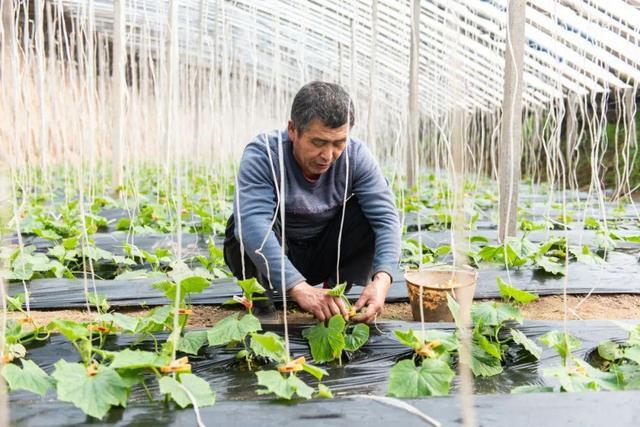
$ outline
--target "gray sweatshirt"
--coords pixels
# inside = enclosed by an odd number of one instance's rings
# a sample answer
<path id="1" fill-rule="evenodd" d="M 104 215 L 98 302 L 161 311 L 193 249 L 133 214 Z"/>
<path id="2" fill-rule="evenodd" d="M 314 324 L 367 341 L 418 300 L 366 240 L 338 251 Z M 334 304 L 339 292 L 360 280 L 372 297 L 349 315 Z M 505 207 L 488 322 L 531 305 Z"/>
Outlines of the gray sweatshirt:
<path id="1" fill-rule="evenodd" d="M 285 232 L 288 240 L 306 240 L 316 237 L 335 215 L 341 214 L 347 173 L 347 153 L 349 165 L 347 196 L 355 195 L 365 216 L 369 221 L 375 236 L 375 253 L 373 263 L 373 272 L 387 272 L 392 278 L 398 266 L 400 251 L 400 223 L 391 190 L 373 156 L 364 144 L 351 137 L 345 150 L 335 163 L 313 183 L 307 180 L 293 155 L 292 143 L 286 130 L 259 135 L 245 147 L 237 177 L 237 187 L 234 214 L 236 219 L 235 236 L 240 241 L 240 228 L 245 251 L 263 275 L 270 278 L 271 283 L 275 289 L 281 289 L 281 246 L 271 227 L 277 206 L 277 190 L 280 185 L 280 173 L 278 145 L 282 140 L 285 175 Z M 285 286 L 288 290 L 306 279 L 285 256 Z M 260 255 L 256 252 L 265 241 Z"/>

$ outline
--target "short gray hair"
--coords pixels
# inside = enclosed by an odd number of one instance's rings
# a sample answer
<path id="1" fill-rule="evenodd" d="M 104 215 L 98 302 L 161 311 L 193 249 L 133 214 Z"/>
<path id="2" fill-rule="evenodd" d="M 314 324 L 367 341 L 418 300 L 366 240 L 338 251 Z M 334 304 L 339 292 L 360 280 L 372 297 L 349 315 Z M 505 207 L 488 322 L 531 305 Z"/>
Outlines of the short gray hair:
<path id="1" fill-rule="evenodd" d="M 297 131 L 301 133 L 305 131 L 313 120 L 319 120 L 326 126 L 334 129 L 343 126 L 349 119 L 349 127 L 353 127 L 355 120 L 354 107 L 351 99 L 347 92 L 339 85 L 332 83 L 317 81 L 313 81 L 303 86 L 298 92 L 294 98 L 291 110 L 291 119 Z"/>

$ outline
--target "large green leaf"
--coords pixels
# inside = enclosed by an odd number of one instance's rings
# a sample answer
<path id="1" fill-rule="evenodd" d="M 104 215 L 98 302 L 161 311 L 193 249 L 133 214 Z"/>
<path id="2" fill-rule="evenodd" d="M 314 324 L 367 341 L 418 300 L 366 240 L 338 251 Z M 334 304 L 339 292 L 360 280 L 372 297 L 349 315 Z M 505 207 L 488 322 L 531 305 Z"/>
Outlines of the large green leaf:
<path id="1" fill-rule="evenodd" d="M 417 351 L 427 343 L 431 343 L 431 349 L 434 353 L 432 357 L 441 359 L 445 361 L 449 360 L 449 353 L 457 350 L 458 343 L 453 333 L 439 330 L 427 330 L 423 331 L 419 330 L 415 331 L 410 329 L 405 332 L 396 330 L 394 333 L 399 341 L 403 344 Z"/>
<path id="2" fill-rule="evenodd" d="M 113 255 L 111 252 L 92 246 L 84 247 L 82 251 L 83 256 L 91 259 L 94 261 L 106 260 L 108 261 L 113 259 Z"/>
<path id="3" fill-rule="evenodd" d="M 510 329 L 510 333 L 514 341 L 515 342 L 523 346 L 525 350 L 526 350 L 537 359 L 541 359 L 540 358 L 542 350 L 534 341 L 530 339 L 522 332 L 518 330 L 514 329 Z"/>
<path id="4" fill-rule="evenodd" d="M 394 330 L 394 334 L 400 343 L 414 349 L 418 349 L 422 344 L 421 340 L 416 337 L 414 330 L 410 329 L 406 331 Z"/>
<path id="5" fill-rule="evenodd" d="M 150 322 L 162 325 L 170 318 L 175 307 L 171 305 L 164 305 L 164 306 L 153 308 L 143 319 L 142 317 L 141 321 L 148 319 Z"/>
<path id="6" fill-rule="evenodd" d="M 528 304 L 534 300 L 538 299 L 538 296 L 523 290 L 518 289 L 508 284 L 502 279 L 502 278 L 498 277 L 496 278 L 500 293 L 503 299 L 507 300 L 513 300 L 517 303 L 524 304 Z"/>
<path id="7" fill-rule="evenodd" d="M 481 323 L 482 325 L 489 326 L 496 326 L 499 324 L 498 319 L 498 313 L 496 309 L 496 304 L 492 302 L 486 302 L 482 303 L 476 303 L 472 305 L 471 313 L 473 322 L 475 324 Z"/>
<path id="8" fill-rule="evenodd" d="M 511 304 L 498 302 L 495 306 L 496 310 L 497 317 L 497 321 L 499 325 L 507 321 L 515 321 L 518 323 L 522 323 L 524 319 L 524 316 L 520 308 Z"/>
<path id="9" fill-rule="evenodd" d="M 454 333 L 441 330 L 426 330 L 424 331 L 418 330 L 414 332 L 416 337 L 422 342 L 426 342 L 439 341 L 444 350 L 449 351 L 453 351 L 457 350 L 458 346 L 458 342 Z"/>
<path id="10" fill-rule="evenodd" d="M 200 292 L 210 285 L 211 273 L 207 270 L 200 267 L 191 269 L 185 262 L 179 260 L 172 263 L 171 266 L 172 270 L 167 274 L 172 278 L 173 282 L 181 284 L 181 292 Z"/>
<path id="11" fill-rule="evenodd" d="M 238 284 L 243 291 L 243 293 L 248 299 L 252 300 L 254 294 L 262 294 L 266 292 L 266 291 L 258 282 L 255 278 L 251 278 L 244 280 L 238 280 Z"/>
<path id="12" fill-rule="evenodd" d="M 563 390 L 569 392 L 598 391 L 601 387 L 599 381 L 589 376 L 586 370 L 578 373 L 575 368 L 571 368 L 563 366 L 561 367 L 544 368 L 543 375 L 550 377 L 555 377 L 559 382 Z M 577 359 L 576 362 L 580 362 Z"/>
<path id="13" fill-rule="evenodd" d="M 345 334 L 345 345 L 344 347 L 346 351 L 354 352 L 364 345 L 368 341 L 369 337 L 369 328 L 367 324 L 359 323 L 354 326 L 351 334 Z"/>
<path id="14" fill-rule="evenodd" d="M 204 380 L 193 374 L 185 373 L 178 376 L 179 381 L 169 376 L 162 377 L 159 381 L 160 393 L 168 394 L 182 409 L 193 404 L 193 401 L 199 407 L 209 406 L 215 404 L 215 394 L 211 389 L 210 385 Z"/>
<path id="15" fill-rule="evenodd" d="M 7 306 L 8 311 L 17 311 L 21 310 L 26 301 L 26 298 L 25 293 L 19 293 L 14 295 L 14 297 L 6 296 L 7 303 L 8 307 Z"/>
<path id="16" fill-rule="evenodd" d="M 200 276 L 191 276 L 185 277 L 180 281 L 180 301 L 184 301 L 185 297 L 194 293 L 200 293 L 206 289 L 210 285 L 210 281 Z M 175 281 L 166 280 L 155 283 L 153 286 L 157 289 L 163 292 L 168 299 L 175 301 L 178 288 Z"/>
<path id="17" fill-rule="evenodd" d="M 132 350 L 127 348 L 119 352 L 115 353 L 115 357 L 110 365 L 111 368 L 118 369 L 138 369 L 165 366 L 169 361 L 169 357 L 159 356 L 155 353 L 141 350 Z"/>
<path id="18" fill-rule="evenodd" d="M 570 334 L 555 330 L 547 333 L 540 337 L 539 340 L 544 344 L 551 348 L 553 348 L 557 351 L 564 361 L 572 351 L 577 349 L 581 346 L 581 342 L 577 338 Z"/>
<path id="19" fill-rule="evenodd" d="M 242 341 L 248 334 L 262 330 L 259 320 L 255 316 L 248 314 L 244 315 L 239 321 L 238 319 L 239 313 L 235 313 L 221 320 L 208 331 L 207 332 L 208 341 L 211 346 L 220 345 L 226 345 L 232 342 Z"/>
<path id="20" fill-rule="evenodd" d="M 600 343 L 597 348 L 598 353 L 600 357 L 606 360 L 614 361 L 623 357 L 624 356 L 624 352 L 619 344 L 607 340 Z"/>
<path id="21" fill-rule="evenodd" d="M 615 365 L 611 366 L 610 371 L 618 378 L 620 378 L 620 382 L 624 385 L 625 390 L 640 390 L 640 367 L 636 364 L 624 364 L 622 365 Z"/>
<path id="22" fill-rule="evenodd" d="M 46 393 L 46 391 L 54 385 L 54 381 L 39 367 L 31 360 L 22 359 L 22 369 L 14 364 L 7 364 L 2 369 L 2 375 L 8 383 L 11 390 L 24 390 L 32 392 L 42 396 Z"/>
<path id="23" fill-rule="evenodd" d="M 626 323 L 624 322 L 613 320 L 612 322 L 617 326 L 630 333 L 626 342 L 630 345 L 640 345 L 640 325 Z"/>
<path id="24" fill-rule="evenodd" d="M 624 352 L 624 357 L 640 365 L 640 345 L 633 345 L 633 346 L 626 348 Z"/>
<path id="25" fill-rule="evenodd" d="M 206 331 L 190 331 L 180 338 L 177 349 L 180 351 L 188 354 L 197 355 L 200 349 L 206 344 L 208 339 Z"/>
<path id="26" fill-rule="evenodd" d="M 265 389 L 258 389 L 255 391 L 259 394 L 268 394 L 272 393 L 281 398 L 290 400 L 293 396 L 295 394 L 306 399 L 310 399 L 313 393 L 313 389 L 307 385 L 295 375 L 291 375 L 287 376 L 277 371 L 270 370 L 256 372 L 258 379 L 258 384 L 267 388 Z"/>
<path id="27" fill-rule="evenodd" d="M 538 256 L 534 258 L 535 264 L 546 272 L 555 275 L 564 275 L 564 264 L 557 262 L 554 258 L 546 256 Z"/>
<path id="28" fill-rule="evenodd" d="M 101 419 L 112 406 L 118 405 L 125 406 L 128 394 L 128 389 L 114 368 L 99 366 L 95 375 L 89 375 L 84 365 L 77 363 L 69 363 L 61 359 L 54 365 L 55 369 L 51 376 L 56 380 L 57 395 L 59 400 L 70 402 L 91 416 Z"/>
<path id="29" fill-rule="evenodd" d="M 503 359 L 502 358 L 501 347 L 500 343 L 491 341 L 488 338 L 478 332 L 474 333 L 474 338 L 477 343 L 486 353 L 499 360 Z"/>
<path id="30" fill-rule="evenodd" d="M 287 381 L 295 390 L 295 393 L 299 396 L 305 399 L 311 399 L 313 395 L 314 390 L 305 383 L 298 377 L 294 375 L 290 375 Z"/>
<path id="31" fill-rule="evenodd" d="M 251 342 L 250 346 L 252 350 L 256 355 L 270 359 L 275 362 L 283 362 L 286 360 L 287 356 L 285 344 L 282 338 L 276 334 L 271 332 L 267 332 L 262 334 L 255 333 L 251 335 Z"/>
<path id="32" fill-rule="evenodd" d="M 475 376 L 479 376 L 488 377 L 496 375 L 502 372 L 503 368 L 500 360 L 487 353 L 484 349 L 477 344 L 472 344 L 471 359 L 471 369 Z"/>
<path id="33" fill-rule="evenodd" d="M 165 324 L 172 319 L 173 306 L 166 305 L 165 306 L 157 307 L 153 309 L 143 317 L 139 318 L 136 328 L 136 332 L 155 332 L 164 329 Z"/>
<path id="34" fill-rule="evenodd" d="M 594 380 L 600 389 L 611 391 L 616 391 L 623 390 L 624 387 L 620 378 L 619 379 L 615 372 L 604 372 L 595 368 L 585 361 L 577 359 L 575 363 L 587 373 L 585 374 Z"/>
<path id="35" fill-rule="evenodd" d="M 440 360 L 432 359 L 425 359 L 420 367 L 416 367 L 412 360 L 404 360 L 396 363 L 390 372 L 388 391 L 388 395 L 396 397 L 408 397 L 429 396 L 444 395 L 449 394 L 450 384 L 455 374 L 448 365 L 448 364 Z"/>
<path id="36" fill-rule="evenodd" d="M 211 282 L 205 278 L 200 276 L 193 276 L 182 279 L 184 280 L 180 281 L 182 293 L 186 294 L 199 293 L 203 292 L 207 287 L 209 287 Z"/>
<path id="37" fill-rule="evenodd" d="M 571 253 L 575 256 L 577 261 L 589 265 L 601 265 L 605 264 L 604 259 L 599 256 L 591 251 L 588 245 L 584 245 L 581 247 L 574 247 L 570 248 Z"/>
<path id="38" fill-rule="evenodd" d="M 89 330 L 83 325 L 77 322 L 69 320 L 57 319 L 50 322 L 47 327 L 50 330 L 57 330 L 66 337 L 69 341 L 75 341 L 82 338 L 88 337 L 90 334 Z"/>
<path id="39" fill-rule="evenodd" d="M 122 314 L 123 313 L 107 313 L 102 315 L 98 318 L 104 322 L 112 322 L 116 326 L 120 328 L 125 332 L 132 333 L 136 332 L 139 320 L 138 318 Z"/>
<path id="40" fill-rule="evenodd" d="M 303 370 L 308 373 L 310 374 L 320 381 L 321 381 L 324 376 L 328 376 L 328 372 L 325 370 L 321 368 L 307 363 L 303 363 Z"/>
<path id="41" fill-rule="evenodd" d="M 329 319 L 328 326 L 322 324 L 318 324 L 308 329 L 304 330 L 303 335 L 308 341 L 311 349 L 311 353 L 314 361 L 320 363 L 332 361 L 339 358 L 345 346 L 344 330 L 346 323 L 344 319 L 341 315 L 335 315 Z"/>

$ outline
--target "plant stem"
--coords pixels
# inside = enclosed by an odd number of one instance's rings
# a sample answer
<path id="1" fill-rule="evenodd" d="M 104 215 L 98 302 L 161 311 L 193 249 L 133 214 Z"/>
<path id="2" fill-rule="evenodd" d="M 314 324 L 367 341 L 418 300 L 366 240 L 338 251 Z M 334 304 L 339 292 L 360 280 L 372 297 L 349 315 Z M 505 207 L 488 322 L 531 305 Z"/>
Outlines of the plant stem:
<path id="1" fill-rule="evenodd" d="M 149 401 L 153 401 L 153 397 L 150 391 L 147 386 L 145 381 L 143 380 L 141 383 L 149 400 Z"/>

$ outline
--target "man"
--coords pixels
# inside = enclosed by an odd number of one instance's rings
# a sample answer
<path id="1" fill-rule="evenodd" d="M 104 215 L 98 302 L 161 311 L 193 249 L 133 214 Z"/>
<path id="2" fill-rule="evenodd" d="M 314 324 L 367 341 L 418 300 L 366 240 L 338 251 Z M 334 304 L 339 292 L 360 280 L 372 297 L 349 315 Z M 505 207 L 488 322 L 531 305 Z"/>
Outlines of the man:
<path id="1" fill-rule="evenodd" d="M 294 98 L 287 130 L 259 136 L 246 146 L 238 172 L 234 213 L 228 222 L 224 247 L 225 261 L 236 277 L 255 277 L 264 287 L 287 293 L 301 308 L 323 321 L 336 314 L 348 317 L 348 313 L 342 301 L 327 294 L 327 290 L 313 285 L 334 286 L 338 281 L 366 286 L 353 308 L 361 311 L 354 321 L 372 322 L 381 312 L 399 260 L 400 248 L 400 225 L 391 190 L 374 158 L 362 142 L 348 136 L 354 123 L 353 104 L 348 94 L 339 85 L 316 81 L 303 86 Z M 280 163 L 284 164 L 285 246 L 286 256 L 284 261 L 285 279 L 281 284 L 281 230 L 279 204 L 281 177 Z M 341 241 L 338 266 L 338 237 Z M 240 254 L 243 249 L 246 254 L 243 261 Z"/>

